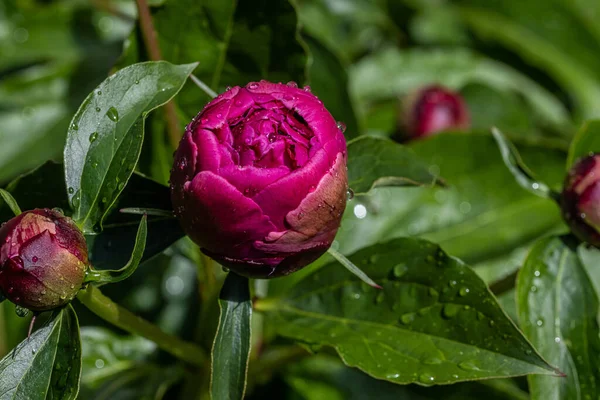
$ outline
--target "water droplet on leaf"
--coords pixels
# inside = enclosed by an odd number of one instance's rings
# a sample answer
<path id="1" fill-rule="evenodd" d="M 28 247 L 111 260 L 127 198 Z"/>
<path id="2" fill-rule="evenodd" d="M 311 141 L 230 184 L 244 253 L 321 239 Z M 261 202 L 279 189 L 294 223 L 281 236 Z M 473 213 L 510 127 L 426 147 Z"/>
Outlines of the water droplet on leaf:
<path id="1" fill-rule="evenodd" d="M 114 107 L 110 107 L 106 113 L 107 117 L 114 122 L 118 121 L 119 116 L 118 113 L 117 109 Z"/>

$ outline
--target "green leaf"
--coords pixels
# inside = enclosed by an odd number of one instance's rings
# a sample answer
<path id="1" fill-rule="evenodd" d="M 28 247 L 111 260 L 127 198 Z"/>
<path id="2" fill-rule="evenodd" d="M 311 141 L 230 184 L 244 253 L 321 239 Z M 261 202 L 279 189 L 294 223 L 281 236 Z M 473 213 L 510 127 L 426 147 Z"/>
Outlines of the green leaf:
<path id="1" fill-rule="evenodd" d="M 83 387 L 97 389 L 102 382 L 113 376 L 117 376 L 122 372 L 132 368 L 139 367 L 147 361 L 157 348 L 153 341 L 137 336 L 128 336 L 118 335 L 106 328 L 94 327 L 81 327 L 82 361 L 83 366 L 81 382 Z"/>
<path id="2" fill-rule="evenodd" d="M 107 218 L 104 223 L 104 229 L 100 235 L 91 235 L 86 238 L 90 252 L 90 259 L 95 268 L 101 269 L 114 268 L 114 266 L 123 265 L 128 262 L 128 257 L 132 253 L 139 225 L 139 216 L 120 212 L 121 209 L 136 208 L 149 209 L 172 210 L 169 188 L 154 181 L 138 173 L 134 173 L 118 199 L 117 208 Z M 148 215 L 148 234 L 142 262 L 160 253 L 185 235 L 181 228 L 178 220 L 171 217 Z"/>
<path id="3" fill-rule="evenodd" d="M 348 78 L 345 66 L 341 62 L 336 55 L 332 52 L 322 43 L 310 35 L 304 34 L 301 37 L 308 47 L 309 51 L 308 72 L 308 84 L 310 84 L 313 93 L 318 96 L 336 120 L 343 122 L 346 127 L 345 135 L 348 139 L 356 137 L 360 135 L 358 123 L 354 111 L 354 107 L 349 96 L 348 87 Z"/>
<path id="4" fill-rule="evenodd" d="M 539 1 L 521 2 L 490 2 L 483 0 L 464 0 L 459 10 L 462 18 L 478 35 L 489 40 L 495 40 L 515 52 L 530 64 L 546 72 L 567 90 L 576 101 L 580 117 L 587 118 L 595 116 L 600 105 L 600 82 L 595 74 L 600 65 L 597 57 L 593 56 L 594 52 L 600 49 L 598 38 L 592 37 L 586 25 L 578 21 L 580 15 L 574 15 L 567 3 Z M 542 22 L 549 18 L 556 22 L 551 28 Z M 577 13 L 591 15 L 589 10 L 582 8 Z"/>
<path id="5" fill-rule="evenodd" d="M 584 123 L 573 139 L 570 146 L 567 162 L 567 169 L 569 169 L 577 160 L 590 154 L 591 153 L 600 152 L 600 120 L 591 120 Z"/>
<path id="6" fill-rule="evenodd" d="M 219 323 L 212 350 L 211 387 L 211 394 L 213 399 L 243 399 L 246 386 L 246 380 L 251 340 L 251 324 L 252 304 L 250 299 L 249 284 L 248 278 L 239 276 L 234 273 L 229 273 L 222 288 L 219 298 L 220 312 Z"/>
<path id="7" fill-rule="evenodd" d="M 430 173 L 428 165 L 417 157 L 412 150 L 388 139 L 377 137 L 363 136 L 350 141 L 348 145 L 348 185 L 357 194 L 363 194 L 376 187 L 389 186 L 433 185 L 437 178 Z"/>
<path id="8" fill-rule="evenodd" d="M 517 299 L 519 318 L 523 331 L 544 357 L 567 375 L 562 379 L 543 377 L 529 377 L 529 386 L 532 400 L 553 399 L 597 399 L 600 395 L 600 341 L 597 317 L 599 310 L 598 297 L 577 253 L 577 242 L 570 237 L 549 237 L 538 242 L 531 251 L 518 277 L 517 286 Z"/>
<path id="9" fill-rule="evenodd" d="M 46 324 L 22 342 L 19 346 L 0 361 L 0 399 L 18 399 L 27 400 L 37 398 L 47 398 L 65 400 L 76 400 L 79 389 L 79 380 L 81 372 L 81 349 L 77 316 L 70 305 L 61 310 Z"/>
<path id="10" fill-rule="evenodd" d="M 504 164 L 492 135 L 460 134 L 444 133 L 425 140 L 421 140 L 410 144 L 410 148 L 430 166 L 432 172 L 441 172 L 448 188 L 379 188 L 372 191 L 369 196 L 357 197 L 348 202 L 345 215 L 336 239 L 340 243 L 339 251 L 347 255 L 359 248 L 395 237 L 410 236 L 420 236 L 439 244 L 448 252 L 472 264 L 505 255 L 554 229 L 560 229 L 563 225 L 559 210 L 553 202 L 535 196 L 520 187 Z M 547 141 L 528 143 L 519 140 L 516 144 L 523 159 L 539 177 L 553 187 L 563 181 L 566 152 Z"/>
<path id="11" fill-rule="evenodd" d="M 68 212 L 69 208 L 68 200 L 65 191 L 60 189 L 64 188 L 64 169 L 61 163 L 47 162 L 45 164 L 29 172 L 18 177 L 7 185 L 6 189 L 18 202 L 23 210 L 30 210 L 36 208 L 51 208 L 56 207 Z M 9 207 L 4 204 L 0 209 L 0 221 L 6 221 L 12 218 L 13 214 Z"/>
<path id="12" fill-rule="evenodd" d="M 553 195 L 549 187 L 544 183 L 537 180 L 521 158 L 518 151 L 510 141 L 496 128 L 492 128 L 491 132 L 498 145 L 501 155 L 506 166 L 513 175 L 520 186 L 525 189 L 543 198 L 551 198 Z"/>
<path id="13" fill-rule="evenodd" d="M 296 39 L 297 31 L 297 23 L 295 11 L 288 1 L 280 1 L 270 0 L 257 2 L 236 1 L 232 0 L 200 2 L 193 0 L 169 1 L 154 13 L 154 21 L 164 59 L 174 63 L 200 62 L 195 75 L 217 92 L 223 92 L 227 86 L 244 85 L 250 81 L 257 81 L 261 79 L 286 82 L 291 80 L 300 81 L 304 78 L 304 68 L 306 64 L 306 54 Z M 190 81 L 177 98 L 178 103 L 189 119 L 197 114 L 211 98 Z"/>
<path id="14" fill-rule="evenodd" d="M 143 140 L 145 117 L 150 111 L 167 102 L 179 91 L 196 64 L 181 65 L 177 66 L 161 61 L 141 63 L 125 68 L 108 78 L 89 95 L 75 115 L 69 128 L 64 154 L 65 168 L 65 176 L 69 199 L 74 210 L 73 217 L 86 233 L 100 233 L 104 219 L 132 174 L 139 157 Z"/>
<path id="15" fill-rule="evenodd" d="M 347 367 L 330 355 L 320 354 L 316 356 L 307 358 L 286 368 L 284 379 L 292 389 L 306 400 L 342 400 L 346 399 L 361 400 L 396 400 L 400 399 L 413 400 L 522 400 L 529 400 L 528 394 L 519 388 L 516 382 L 508 379 L 487 380 L 434 387 L 423 387 L 416 385 L 397 385 L 387 381 L 375 379 L 355 369 Z"/>
<path id="16" fill-rule="evenodd" d="M 22 211 L 21 210 L 18 205 L 16 201 L 9 192 L 3 189 L 0 189 L 0 195 L 4 201 L 4 202 L 11 210 L 15 216 L 16 216 L 20 215 Z"/>
<path id="17" fill-rule="evenodd" d="M 278 334 L 306 342 L 334 347 L 346 365 L 357 367 L 375 378 L 388 380 L 395 383 L 443 384 L 466 380 L 534 374 L 554 374 L 555 370 L 541 358 L 506 315 L 484 283 L 469 267 L 457 259 L 448 256 L 437 246 L 426 241 L 413 239 L 397 239 L 369 247 L 352 254 L 349 259 L 383 287 L 383 291 L 369 287 L 334 263 L 326 266 L 306 277 L 280 298 L 269 298 L 255 302 L 256 311 L 265 311 Z"/>
<path id="18" fill-rule="evenodd" d="M 147 235 L 147 217 L 145 214 L 141 220 L 136 236 L 132 253 L 130 258 L 126 265 L 117 270 L 89 270 L 86 276 L 86 282 L 95 282 L 99 284 L 110 283 L 116 283 L 126 279 L 133 274 L 139 265 L 145 250 Z"/>

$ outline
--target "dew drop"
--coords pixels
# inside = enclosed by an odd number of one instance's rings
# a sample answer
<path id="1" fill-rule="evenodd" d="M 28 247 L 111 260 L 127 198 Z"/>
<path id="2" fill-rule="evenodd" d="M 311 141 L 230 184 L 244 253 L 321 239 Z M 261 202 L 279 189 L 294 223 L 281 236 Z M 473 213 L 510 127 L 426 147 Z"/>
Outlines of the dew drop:
<path id="1" fill-rule="evenodd" d="M 554 343 L 559 343 L 561 342 L 561 338 L 559 337 L 555 337 L 554 341 L 556 342 Z"/>
<path id="2" fill-rule="evenodd" d="M 33 256 L 32 258 L 32 262 L 35 263 L 38 261 L 38 257 L 37 256 Z"/>
<path id="3" fill-rule="evenodd" d="M 139 84 L 139 80 L 136 79 L 134 83 L 137 84 Z"/>
<path id="4" fill-rule="evenodd" d="M 118 189 L 119 191 L 123 190 L 123 189 L 125 185 L 125 183 L 124 182 L 120 182 L 118 185 Z"/>
<path id="5" fill-rule="evenodd" d="M 495 321 L 491 320 L 489 322 L 489 326 L 492 327 L 495 325 Z"/>
<path id="6" fill-rule="evenodd" d="M 296 88 L 298 87 L 298 84 L 297 83 L 293 81 L 288 81 L 286 85 L 289 87 Z"/>
<path id="7" fill-rule="evenodd" d="M 459 296 L 463 297 L 467 295 L 470 291 L 470 289 L 465 287 L 461 287 L 459 290 Z"/>
<path id="8" fill-rule="evenodd" d="M 478 371 L 481 369 L 474 363 L 476 362 L 472 361 L 468 360 L 469 361 L 464 361 L 458 364 L 458 367 L 466 371 Z"/>
<path id="9" fill-rule="evenodd" d="M 337 121 L 337 127 L 343 134 L 346 130 L 346 126 L 343 122 L 339 121 Z"/>
<path id="10" fill-rule="evenodd" d="M 531 293 L 532 292 L 536 292 L 537 291 L 537 287 L 534 285 L 533 284 L 530 288 Z"/>
<path id="11" fill-rule="evenodd" d="M 117 109 L 114 107 L 110 107 L 106 113 L 106 115 L 110 120 L 114 122 L 118 121 L 119 117 Z"/>
<path id="12" fill-rule="evenodd" d="M 354 191 L 352 189 L 348 188 L 346 193 L 346 197 L 348 201 L 353 199 L 354 197 Z"/>
<path id="13" fill-rule="evenodd" d="M 253 83 L 248 84 L 247 88 L 248 86 L 248 88 L 253 90 L 258 88 L 259 85 L 258 84 L 253 82 Z"/>
<path id="14" fill-rule="evenodd" d="M 400 374 L 397 373 L 394 373 L 386 375 L 386 379 L 395 379 L 399 378 Z"/>
<path id="15" fill-rule="evenodd" d="M 536 325 L 539 327 L 541 327 L 545 324 L 544 323 L 543 319 L 539 319 L 536 321 Z"/>
<path id="16" fill-rule="evenodd" d="M 407 314 L 403 314 L 400 318 L 401 323 L 407 325 L 411 324 L 415 319 L 415 313 L 405 313 Z"/>
<path id="17" fill-rule="evenodd" d="M 306 92 L 311 92 L 311 87 L 307 85 L 305 86 L 304 86 L 303 90 Z"/>
<path id="18" fill-rule="evenodd" d="M 408 267 L 404 264 L 397 264 L 393 269 L 393 273 L 394 277 L 399 278 L 400 278 L 406 274 L 408 270 Z"/>
<path id="19" fill-rule="evenodd" d="M 438 365 L 442 363 L 442 360 L 436 357 L 432 357 L 425 359 L 423 362 L 423 364 L 428 365 Z"/>
<path id="20" fill-rule="evenodd" d="M 78 126 L 74 121 L 71 125 L 71 129 L 76 131 L 77 129 L 78 131 Z"/>
<path id="21" fill-rule="evenodd" d="M 97 94 L 98 95 L 102 95 L 102 91 L 98 91 Z"/>
<path id="22" fill-rule="evenodd" d="M 435 378 L 429 374 L 427 373 L 422 373 L 419 377 L 419 382 L 426 385 L 432 385 L 435 380 Z"/>
<path id="23" fill-rule="evenodd" d="M 541 274 L 539 270 L 535 270 L 537 271 L 534 271 L 534 276 L 539 277 Z"/>
<path id="24" fill-rule="evenodd" d="M 442 312 L 443 317 L 450 319 L 456 316 L 460 310 L 460 306 L 455 304 L 454 304 L 449 303 L 444 305 Z"/>
<path id="25" fill-rule="evenodd" d="M 455 287 L 457 283 L 457 281 L 453 280 L 452 280 L 448 282 L 448 286 L 451 287 Z"/>
<path id="26" fill-rule="evenodd" d="M 228 273 L 230 270 L 228 268 L 224 267 L 222 267 L 223 272 Z"/>
<path id="27" fill-rule="evenodd" d="M 98 135 L 98 133 L 96 132 L 92 132 L 94 133 L 90 134 L 89 139 L 90 143 L 92 143 L 97 139 Z"/>
<path id="28" fill-rule="evenodd" d="M 100 112 L 101 110 L 101 108 L 99 107 L 97 107 L 95 108 L 96 112 Z"/>
<path id="29" fill-rule="evenodd" d="M 381 304 L 384 301 L 385 297 L 383 290 L 380 292 L 379 292 L 375 299 L 375 303 L 377 304 Z"/>
<path id="30" fill-rule="evenodd" d="M 68 193 L 71 194 L 73 194 L 75 190 L 74 189 L 73 187 L 69 187 L 68 189 Z"/>
<path id="31" fill-rule="evenodd" d="M 430 287 L 428 291 L 429 295 L 433 297 L 437 297 L 439 296 L 439 292 L 435 289 L 432 287 Z"/>

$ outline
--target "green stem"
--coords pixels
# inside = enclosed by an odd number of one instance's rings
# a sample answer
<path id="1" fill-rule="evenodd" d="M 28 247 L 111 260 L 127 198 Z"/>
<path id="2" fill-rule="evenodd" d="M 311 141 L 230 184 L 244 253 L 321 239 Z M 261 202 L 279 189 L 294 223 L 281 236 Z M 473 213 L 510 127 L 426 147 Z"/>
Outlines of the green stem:
<path id="1" fill-rule="evenodd" d="M 194 344 L 184 341 L 163 331 L 155 325 L 135 315 L 129 311 L 123 308 L 104 295 L 97 287 L 90 285 L 84 290 L 80 291 L 77 297 L 82 304 L 99 317 L 116 326 L 132 334 L 136 334 L 152 341 L 160 348 L 178 358 L 196 366 L 201 366 L 207 361 L 207 357 L 204 351 L 199 347 Z"/>

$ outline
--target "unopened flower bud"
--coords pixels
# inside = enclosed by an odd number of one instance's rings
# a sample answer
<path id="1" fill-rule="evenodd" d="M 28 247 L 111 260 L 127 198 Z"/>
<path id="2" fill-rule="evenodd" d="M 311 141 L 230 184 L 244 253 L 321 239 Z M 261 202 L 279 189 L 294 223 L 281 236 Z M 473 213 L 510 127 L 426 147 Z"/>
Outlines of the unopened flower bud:
<path id="1" fill-rule="evenodd" d="M 572 231 L 579 239 L 600 248 L 600 154 L 594 154 L 578 160 L 570 170 L 567 176 L 561 196 L 561 206 L 564 218 L 570 227 Z"/>
<path id="2" fill-rule="evenodd" d="M 83 284 L 88 263 L 86 242 L 83 235 L 71 219 L 54 210 L 46 209 L 35 209 L 24 212 L 5 223 L 0 229 L 0 290 L 6 298 L 19 306 L 35 311 L 43 311 L 62 306 L 73 299 Z"/>
<path id="3" fill-rule="evenodd" d="M 346 145 L 343 133 L 343 124 L 338 124 L 316 96 L 308 88 L 300 89 L 294 83 L 278 84 L 263 81 L 250 83 L 244 87 L 233 87 L 209 103 L 188 126 L 177 151 L 171 176 L 172 203 L 184 230 L 208 255 L 236 273 L 250 277 L 269 278 L 289 274 L 311 263 L 329 248 L 337 232 L 346 203 L 347 189 Z"/>
<path id="4" fill-rule="evenodd" d="M 403 128 L 409 139 L 414 139 L 429 136 L 433 134 L 448 130 L 464 130 L 469 128 L 470 124 L 470 119 L 467 106 L 460 94 L 438 85 L 434 85 L 417 90 L 408 96 L 403 102 L 401 115 Z"/>

